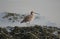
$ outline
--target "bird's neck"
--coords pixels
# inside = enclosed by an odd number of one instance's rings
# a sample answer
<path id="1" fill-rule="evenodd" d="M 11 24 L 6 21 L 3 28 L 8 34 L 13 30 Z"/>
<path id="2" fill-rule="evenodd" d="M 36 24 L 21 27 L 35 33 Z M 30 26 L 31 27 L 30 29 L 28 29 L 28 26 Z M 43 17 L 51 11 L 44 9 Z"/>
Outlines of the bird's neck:
<path id="1" fill-rule="evenodd" d="M 33 15 L 35 14 L 30 14 Z"/>
<path id="2" fill-rule="evenodd" d="M 35 13 L 31 12 L 31 16 L 32 15 Z"/>
<path id="3" fill-rule="evenodd" d="M 34 14 L 30 14 L 33 15 L 34 17 Z"/>

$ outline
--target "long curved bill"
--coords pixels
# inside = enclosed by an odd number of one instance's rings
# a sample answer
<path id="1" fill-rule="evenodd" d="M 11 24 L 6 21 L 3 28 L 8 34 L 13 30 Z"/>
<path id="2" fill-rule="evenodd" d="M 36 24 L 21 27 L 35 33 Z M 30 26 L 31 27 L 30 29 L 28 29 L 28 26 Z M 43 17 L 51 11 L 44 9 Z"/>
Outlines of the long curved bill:
<path id="1" fill-rule="evenodd" d="M 35 14 L 40 15 L 39 13 L 35 13 Z"/>

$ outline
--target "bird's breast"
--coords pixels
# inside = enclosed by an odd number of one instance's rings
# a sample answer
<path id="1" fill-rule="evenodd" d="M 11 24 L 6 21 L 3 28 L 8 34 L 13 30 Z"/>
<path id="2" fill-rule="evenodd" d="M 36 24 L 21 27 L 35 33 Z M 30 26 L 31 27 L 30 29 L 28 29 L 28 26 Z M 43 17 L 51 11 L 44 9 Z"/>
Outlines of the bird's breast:
<path id="1" fill-rule="evenodd" d="M 30 20 L 33 21 L 35 17 L 33 16 L 32 15 Z"/>

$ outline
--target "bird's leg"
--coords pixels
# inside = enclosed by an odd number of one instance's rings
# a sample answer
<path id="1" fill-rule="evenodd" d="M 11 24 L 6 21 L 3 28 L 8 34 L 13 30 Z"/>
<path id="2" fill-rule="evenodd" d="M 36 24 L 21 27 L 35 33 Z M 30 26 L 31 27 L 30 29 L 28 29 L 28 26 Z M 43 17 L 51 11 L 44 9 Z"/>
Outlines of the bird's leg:
<path id="1" fill-rule="evenodd" d="M 26 26 L 28 26 L 28 23 L 26 23 Z"/>
<path id="2" fill-rule="evenodd" d="M 30 24 L 30 22 L 26 23 L 27 26 L 31 25 Z"/>
<path id="3" fill-rule="evenodd" d="M 30 25 L 30 22 L 29 23 Z"/>
<path id="4" fill-rule="evenodd" d="M 30 26 L 30 21 L 29 24 Z"/>

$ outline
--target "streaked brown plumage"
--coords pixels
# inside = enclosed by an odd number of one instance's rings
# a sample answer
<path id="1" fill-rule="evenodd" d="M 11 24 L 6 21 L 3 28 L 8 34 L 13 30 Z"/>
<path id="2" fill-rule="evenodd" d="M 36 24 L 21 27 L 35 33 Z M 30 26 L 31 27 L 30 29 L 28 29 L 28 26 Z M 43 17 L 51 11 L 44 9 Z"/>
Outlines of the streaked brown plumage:
<path id="1" fill-rule="evenodd" d="M 21 23 L 25 22 L 29 22 L 33 20 L 34 18 L 34 13 L 35 12 L 31 11 L 31 14 L 26 16 L 21 22 Z"/>

